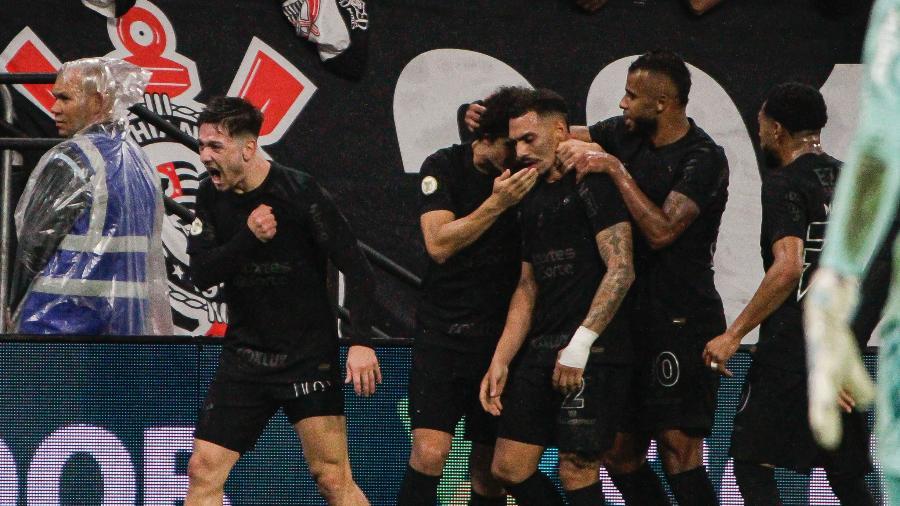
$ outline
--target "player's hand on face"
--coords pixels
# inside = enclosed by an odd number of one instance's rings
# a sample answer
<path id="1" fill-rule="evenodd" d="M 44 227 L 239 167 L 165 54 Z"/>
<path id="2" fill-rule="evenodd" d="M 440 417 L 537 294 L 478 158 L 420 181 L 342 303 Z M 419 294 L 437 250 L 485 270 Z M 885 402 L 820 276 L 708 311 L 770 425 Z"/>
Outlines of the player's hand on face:
<path id="1" fill-rule="evenodd" d="M 368 397 L 376 392 L 376 385 L 382 383 L 382 377 L 378 360 L 374 350 L 370 347 L 358 345 L 349 347 L 346 364 L 346 372 L 345 383 L 353 383 L 355 394 Z"/>
<path id="2" fill-rule="evenodd" d="M 537 170 L 533 168 L 527 168 L 519 171 L 513 174 L 507 169 L 494 180 L 493 188 L 493 192 L 501 206 L 505 209 L 517 204 L 533 187 L 537 181 Z"/>
<path id="3" fill-rule="evenodd" d="M 479 395 L 479 399 L 484 410 L 489 413 L 495 416 L 500 416 L 502 409 L 501 396 L 504 389 L 508 374 L 508 366 L 492 363 L 481 383 Z"/>
<path id="4" fill-rule="evenodd" d="M 467 109 L 464 118 L 464 122 L 470 131 L 474 131 L 480 124 L 480 120 L 481 116 L 486 109 L 484 106 L 476 103 L 470 103 Z"/>
<path id="5" fill-rule="evenodd" d="M 247 222 L 248 227 L 258 240 L 265 242 L 269 241 L 275 236 L 277 228 L 277 222 L 270 206 L 263 204 L 254 209 L 248 217 Z"/>
<path id="6" fill-rule="evenodd" d="M 727 377 L 733 377 L 732 373 L 726 366 L 727 361 L 731 358 L 740 346 L 740 339 L 737 339 L 732 335 L 726 332 L 714 338 L 707 343 L 704 349 L 702 356 L 705 365 L 720 374 Z"/>
<path id="7" fill-rule="evenodd" d="M 552 383 L 554 388 L 562 393 L 567 395 L 576 392 L 581 386 L 583 379 L 583 375 L 584 369 L 572 367 L 560 364 L 558 355 L 552 378 Z"/>

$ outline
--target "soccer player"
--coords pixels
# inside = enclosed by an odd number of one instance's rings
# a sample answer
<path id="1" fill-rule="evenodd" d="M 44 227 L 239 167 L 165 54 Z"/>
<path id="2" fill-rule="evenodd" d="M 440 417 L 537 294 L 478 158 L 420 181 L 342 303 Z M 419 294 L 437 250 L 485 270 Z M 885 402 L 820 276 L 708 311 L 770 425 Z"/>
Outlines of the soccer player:
<path id="1" fill-rule="evenodd" d="M 589 128 L 573 127 L 574 139 L 560 146 L 559 155 L 565 166 L 581 173 L 606 172 L 615 183 L 636 226 L 634 306 L 632 324 L 636 353 L 635 405 L 609 457 L 607 468 L 628 505 L 668 504 L 668 498 L 645 458 L 651 437 L 657 440 L 662 463 L 673 493 L 680 504 L 717 504 L 718 500 L 702 462 L 702 441 L 712 430 L 719 375 L 704 366 L 700 356 L 707 340 L 725 330 L 724 307 L 714 284 L 712 262 L 721 218 L 727 200 L 728 166 L 723 149 L 685 114 L 692 80 L 682 57 L 668 51 L 649 51 L 630 64 L 621 105 L 624 115 L 599 122 Z"/>
<path id="2" fill-rule="evenodd" d="M 853 409 L 854 400 L 846 392 L 840 399 L 847 428 L 837 453 L 825 453 L 815 444 L 806 415 L 807 393 L 801 303 L 817 268 L 833 193 L 841 162 L 825 153 L 821 147 L 820 132 L 827 120 L 825 101 L 817 89 L 797 83 L 787 83 L 773 87 L 758 114 L 760 143 L 769 172 L 764 175 L 762 194 L 763 218 L 760 245 L 766 274 L 750 302 L 726 331 L 709 342 L 703 352 L 706 364 L 727 374 L 726 362 L 737 350 L 743 337 L 761 323 L 760 340 L 756 348 L 734 424 L 730 453 L 734 460 L 735 476 L 746 505 L 780 504 L 774 473 L 775 466 L 808 473 L 812 467 L 824 466 L 831 487 L 842 504 L 875 504 L 865 485 L 864 476 L 871 468 L 868 456 L 868 438 L 864 413 Z"/>
<path id="3" fill-rule="evenodd" d="M 627 318 L 618 311 L 634 278 L 631 227 L 624 205 L 609 176 L 591 175 L 576 184 L 575 174 L 565 175 L 556 154 L 558 144 L 569 137 L 566 103 L 560 96 L 547 90 L 526 91 L 510 110 L 509 136 L 516 144 L 517 161 L 540 175 L 538 183 L 518 206 L 523 245 L 520 279 L 511 301 L 505 326 L 480 390 L 481 403 L 488 412 L 502 417 L 491 470 L 520 506 L 563 504 L 552 483 L 537 468 L 546 446 L 559 447 L 559 474 L 569 504 L 576 506 L 602 504 L 603 496 L 598 474 L 602 455 L 612 446 L 631 376 L 631 349 Z M 518 353 L 517 364 L 510 373 L 510 365 Z"/>
<path id="4" fill-rule="evenodd" d="M 866 404 L 872 397 L 871 383 L 859 357 L 849 324 L 859 299 L 859 284 L 874 257 L 887 239 L 891 224 L 896 218 L 900 201 L 900 136 L 896 127 L 900 119 L 900 89 L 896 69 L 900 67 L 900 52 L 897 33 L 900 28 L 900 0 L 878 0 L 873 7 L 863 57 L 866 67 L 864 79 L 859 128 L 836 192 L 826 234 L 827 238 L 818 273 L 805 302 L 805 317 L 809 371 L 809 417 L 815 436 L 825 447 L 833 447 L 841 441 L 841 417 L 834 405 L 842 390 L 849 391 L 858 403 Z M 893 277 L 881 334 L 876 401 L 876 427 L 879 459 L 885 478 L 887 493 L 886 504 L 900 505 L 900 243 L 893 235 Z"/>
<path id="5" fill-rule="evenodd" d="M 502 88 L 485 100 L 490 112 L 485 114 L 472 142 L 441 149 L 426 159 L 421 170 L 421 229 L 430 260 L 424 282 L 422 303 L 419 308 L 409 392 L 413 440 L 409 466 L 400 489 L 398 505 L 435 505 L 438 486 L 457 422 L 465 415 L 465 437 L 473 443 L 469 461 L 472 505 L 506 505 L 505 491 L 490 473 L 497 420 L 481 409 L 477 395 L 480 381 L 487 369 L 504 324 L 510 298 L 518 280 L 521 262 L 519 233 L 515 206 L 537 181 L 537 172 L 533 169 L 510 173 L 515 156 L 509 140 L 506 110 L 516 90 Z"/>
<path id="6" fill-rule="evenodd" d="M 345 382 L 352 382 L 357 395 L 371 396 L 382 377 L 370 340 L 374 285 L 370 267 L 348 225 L 328 195 L 309 174 L 265 159 L 258 149 L 257 139 L 264 116 L 244 99 L 228 97 L 212 100 L 199 117 L 200 157 L 209 175 L 198 188 L 196 215 L 188 241 L 192 279 L 201 290 L 224 282 L 229 321 L 218 369 L 203 405 L 195 433 L 194 450 L 188 465 L 189 484 L 186 505 L 221 504 L 227 475 L 242 453 L 250 450 L 270 419 L 281 407 L 299 436 L 306 461 L 323 497 L 333 505 L 363 505 L 369 503 L 353 480 L 348 455 L 336 324 L 326 290 L 326 259 L 330 259 L 368 299 L 351 314 L 353 330 L 347 357 Z"/>

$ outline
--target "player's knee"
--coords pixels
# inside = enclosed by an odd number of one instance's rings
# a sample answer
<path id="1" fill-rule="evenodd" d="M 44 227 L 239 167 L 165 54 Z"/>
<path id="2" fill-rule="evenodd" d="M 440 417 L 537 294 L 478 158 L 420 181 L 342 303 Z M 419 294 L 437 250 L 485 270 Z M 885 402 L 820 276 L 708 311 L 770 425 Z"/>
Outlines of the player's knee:
<path id="1" fill-rule="evenodd" d="M 582 455 L 571 453 L 562 453 L 559 458 L 559 474 L 560 480 L 565 488 L 568 483 L 582 483 L 592 480 L 598 476 L 600 464 L 599 458 L 588 455 Z"/>
<path id="2" fill-rule="evenodd" d="M 527 469 L 513 459 L 498 457 L 496 454 L 491 466 L 491 474 L 497 481 L 506 486 L 520 483 L 526 480 L 534 473 L 534 469 Z"/>
<path id="3" fill-rule="evenodd" d="M 450 451 L 449 445 L 425 439 L 414 440 L 411 460 L 414 468 L 426 474 L 435 475 L 441 474 L 445 462 L 449 455 Z"/>
<path id="4" fill-rule="evenodd" d="M 315 480 L 320 493 L 326 498 L 341 497 L 351 484 L 350 475 L 346 467 L 338 463 L 324 463 L 310 469 Z"/>
<path id="5" fill-rule="evenodd" d="M 208 488 L 218 488 L 224 485 L 224 480 L 216 479 L 219 474 L 215 459 L 209 457 L 201 453 L 194 453 L 189 460 L 187 468 L 187 472 L 191 485 L 195 487 Z"/>

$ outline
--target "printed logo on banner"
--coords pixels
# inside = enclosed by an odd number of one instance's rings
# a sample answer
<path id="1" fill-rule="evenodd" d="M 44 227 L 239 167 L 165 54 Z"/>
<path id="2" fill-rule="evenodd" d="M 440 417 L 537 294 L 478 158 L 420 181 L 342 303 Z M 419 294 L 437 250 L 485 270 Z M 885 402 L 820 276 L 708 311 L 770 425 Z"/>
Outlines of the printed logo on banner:
<path id="1" fill-rule="evenodd" d="M 317 36 L 321 34 L 316 22 L 318 18 L 320 4 L 319 0 L 287 0 L 282 4 L 282 8 L 285 15 L 296 29 L 299 35 L 308 39 L 310 35 Z"/>
<path id="2" fill-rule="evenodd" d="M 145 68 L 152 73 L 144 98 L 144 105 L 173 124 L 180 130 L 196 138 L 198 134 L 197 116 L 204 106 L 194 100 L 202 88 L 195 61 L 177 52 L 175 30 L 164 12 L 149 0 L 138 0 L 125 16 L 107 21 L 107 31 L 114 50 L 105 56 L 120 58 Z M 315 92 L 316 86 L 283 56 L 255 36 L 249 46 L 228 93 L 246 98 L 266 114 L 259 142 L 262 147 L 279 141 Z M 176 334 L 223 336 L 227 327 L 226 309 L 218 286 L 202 292 L 193 286 L 188 273 L 187 237 L 197 226 L 168 215 L 162 231 Z M 130 130 L 133 137 L 144 150 L 161 175 L 165 194 L 189 208 L 193 209 L 201 176 L 205 171 L 197 153 L 177 142 L 172 141 L 154 126 L 134 116 L 130 120 Z M 0 68 L 7 72 L 57 72 L 62 63 L 31 29 L 26 27 L 11 41 L 0 55 Z M 16 89 L 48 115 L 54 100 L 50 91 L 52 85 L 16 85 Z"/>
<path id="3" fill-rule="evenodd" d="M 362 0 L 339 0 L 338 5 L 346 10 L 350 18 L 350 26 L 351 30 L 360 30 L 365 31 L 368 27 L 368 15 L 366 11 L 366 3 Z"/>

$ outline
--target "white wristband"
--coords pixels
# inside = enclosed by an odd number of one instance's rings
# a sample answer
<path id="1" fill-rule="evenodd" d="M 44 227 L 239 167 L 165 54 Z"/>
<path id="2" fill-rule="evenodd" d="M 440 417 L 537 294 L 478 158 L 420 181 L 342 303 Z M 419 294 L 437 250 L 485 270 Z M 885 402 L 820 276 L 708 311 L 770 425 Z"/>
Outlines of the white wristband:
<path id="1" fill-rule="evenodd" d="M 580 326 L 573 335 L 569 343 L 562 351 L 558 360 L 561 365 L 577 368 L 584 369 L 587 363 L 591 347 L 594 341 L 598 338 L 599 334 L 584 326 Z"/>

